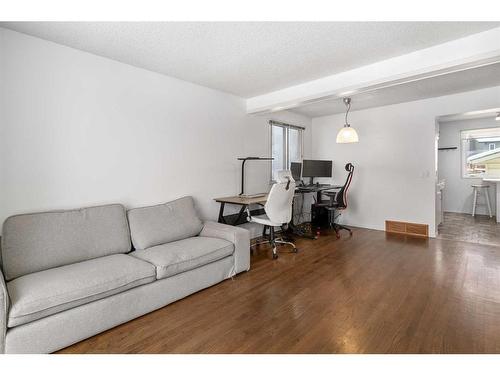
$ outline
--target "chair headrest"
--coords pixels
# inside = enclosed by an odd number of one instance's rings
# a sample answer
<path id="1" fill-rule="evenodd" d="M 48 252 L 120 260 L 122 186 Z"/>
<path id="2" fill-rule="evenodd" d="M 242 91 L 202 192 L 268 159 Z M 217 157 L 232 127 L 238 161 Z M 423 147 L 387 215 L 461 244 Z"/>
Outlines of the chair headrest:
<path id="1" fill-rule="evenodd" d="M 292 174 L 290 170 L 281 170 L 277 172 L 276 177 L 276 182 L 278 183 L 282 183 L 295 182 L 295 181 L 292 176 Z"/>
<path id="2" fill-rule="evenodd" d="M 286 183 L 286 190 L 288 190 L 291 182 L 295 182 L 295 180 L 293 178 L 290 170 L 281 170 L 277 172 L 276 177 L 276 182 L 279 183 Z"/>

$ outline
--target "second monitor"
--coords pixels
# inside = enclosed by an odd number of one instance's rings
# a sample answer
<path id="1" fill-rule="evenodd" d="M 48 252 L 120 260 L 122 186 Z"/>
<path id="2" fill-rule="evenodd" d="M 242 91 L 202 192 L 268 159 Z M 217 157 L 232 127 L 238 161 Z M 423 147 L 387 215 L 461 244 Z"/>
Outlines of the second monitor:
<path id="1" fill-rule="evenodd" d="M 332 164 L 333 164 L 331 160 L 303 160 L 302 167 L 302 177 L 311 177 L 311 184 L 313 184 L 313 179 L 316 177 L 332 177 Z"/>
<path id="2" fill-rule="evenodd" d="M 293 179 L 297 182 L 301 181 L 302 173 L 302 163 L 298 162 L 291 162 L 290 168 L 292 176 Z"/>

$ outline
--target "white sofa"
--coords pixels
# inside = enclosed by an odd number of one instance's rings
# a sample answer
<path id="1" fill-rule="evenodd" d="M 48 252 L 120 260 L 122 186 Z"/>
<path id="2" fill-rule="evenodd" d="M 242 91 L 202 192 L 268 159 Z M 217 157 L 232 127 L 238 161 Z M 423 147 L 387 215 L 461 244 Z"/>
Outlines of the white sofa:
<path id="1" fill-rule="evenodd" d="M 185 197 L 162 205 L 133 209 L 126 212 L 123 206 L 118 204 L 72 210 L 18 215 L 8 218 L 3 224 L 0 279 L 0 353 L 50 353 L 156 309 L 249 269 L 250 265 L 249 232 L 244 229 L 211 222 L 202 222 L 197 215 L 192 197 Z M 135 250 L 131 251 L 131 241 Z"/>

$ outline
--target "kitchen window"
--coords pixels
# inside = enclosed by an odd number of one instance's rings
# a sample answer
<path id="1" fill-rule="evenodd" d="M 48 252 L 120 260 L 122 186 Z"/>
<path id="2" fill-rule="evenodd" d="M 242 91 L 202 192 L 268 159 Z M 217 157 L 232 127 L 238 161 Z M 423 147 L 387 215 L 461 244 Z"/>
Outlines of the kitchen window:
<path id="1" fill-rule="evenodd" d="M 496 149 L 500 147 L 500 127 L 494 128 L 487 128 L 461 131 L 462 175 L 463 178 L 480 178 L 484 175 L 486 168 L 485 164 L 477 163 L 473 163 L 474 159 L 478 159 L 482 156 L 486 156 L 496 151 Z"/>

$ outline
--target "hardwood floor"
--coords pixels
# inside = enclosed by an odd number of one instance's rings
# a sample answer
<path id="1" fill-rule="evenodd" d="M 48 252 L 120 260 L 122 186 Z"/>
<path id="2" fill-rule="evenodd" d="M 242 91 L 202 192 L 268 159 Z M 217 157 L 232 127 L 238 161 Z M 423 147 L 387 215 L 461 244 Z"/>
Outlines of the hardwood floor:
<path id="1" fill-rule="evenodd" d="M 344 234 L 338 241 L 333 235 L 323 236 L 316 240 L 298 240 L 299 254 L 290 254 L 283 247 L 278 260 L 272 261 L 267 247 L 262 247 L 259 254 L 252 257 L 252 269 L 248 272 L 190 296 L 161 309 L 64 349 L 61 353 L 500 353 L 500 248 L 446 240 L 420 239 L 356 228 L 351 238 Z"/>
<path id="2" fill-rule="evenodd" d="M 443 223 L 439 225 L 439 231 L 438 238 L 443 239 L 449 239 L 482 244 L 496 246 L 500 246 L 500 224 L 496 222 L 496 217 L 491 218 L 486 215 L 477 215 L 473 218 L 470 214 L 446 212 L 445 211 Z"/>

